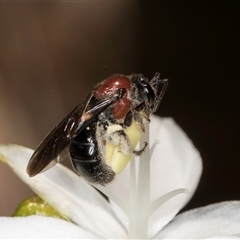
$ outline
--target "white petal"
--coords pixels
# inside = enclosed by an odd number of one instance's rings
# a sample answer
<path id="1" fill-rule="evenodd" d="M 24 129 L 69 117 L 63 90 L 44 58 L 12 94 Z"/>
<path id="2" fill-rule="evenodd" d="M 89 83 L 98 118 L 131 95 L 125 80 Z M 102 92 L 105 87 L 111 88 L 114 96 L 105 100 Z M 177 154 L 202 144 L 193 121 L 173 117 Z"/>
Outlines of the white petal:
<path id="1" fill-rule="evenodd" d="M 198 184 L 202 170 L 202 161 L 199 153 L 193 145 L 191 141 L 176 123 L 171 118 L 162 118 L 152 115 L 150 125 L 150 147 L 157 141 L 158 143 L 155 148 L 151 161 L 151 199 L 153 200 L 166 193 L 175 189 L 182 188 L 186 188 L 189 190 L 189 194 L 182 194 L 172 199 L 159 208 L 152 216 L 149 223 L 149 237 L 152 237 L 169 222 L 190 199 L 192 196 Z M 122 198 L 128 201 L 129 181 L 129 164 L 126 169 L 118 176 L 115 181 L 108 186 L 113 191 Z M 114 210 L 127 229 L 128 219 L 114 203 L 112 205 Z"/>
<path id="2" fill-rule="evenodd" d="M 23 147 L 15 145 L 0 145 L 0 158 L 4 158 L 18 176 L 36 192 L 42 198 L 61 213 L 67 216 L 74 222 L 93 233 L 98 233 L 96 234 L 103 238 L 110 238 L 114 236 L 117 238 L 124 238 L 126 235 L 125 230 L 119 222 L 112 211 L 110 206 L 106 200 L 93 188 L 70 170 L 60 164 L 47 171 L 32 178 L 29 177 L 26 173 L 26 167 L 29 159 L 33 151 Z"/>
<path id="3" fill-rule="evenodd" d="M 151 238 L 176 215 L 179 211 L 191 198 L 199 182 L 202 170 L 202 161 L 199 153 L 194 146 L 191 141 L 178 125 L 170 118 L 163 118 L 160 122 L 158 117 L 152 115 L 152 128 L 150 128 L 150 135 L 151 136 L 150 142 L 156 137 L 159 141 L 153 154 L 151 161 L 151 188 L 152 198 L 154 199 L 172 190 L 180 188 L 186 188 L 190 192 L 187 194 L 180 194 L 164 204 L 155 212 L 150 220 L 149 227 L 150 225 L 149 234 Z"/>
<path id="4" fill-rule="evenodd" d="M 49 239 L 51 238 L 66 239 L 74 238 L 81 239 L 99 239 L 100 237 L 91 233 L 84 229 L 72 223 L 62 220 L 54 218 L 48 217 L 32 216 L 27 217 L 0 217 L 0 238 L 2 239 L 6 238 L 17 239 L 41 239 L 45 238 Z"/>
<path id="5" fill-rule="evenodd" d="M 222 236 L 229 237 L 233 236 L 238 237 L 240 236 L 240 201 L 232 201 L 228 202 L 224 202 L 210 205 L 200 208 L 185 212 L 174 218 L 172 222 L 163 229 L 160 233 L 156 235 L 156 238 L 164 239 L 175 238 L 186 238 L 190 239 L 201 238 L 210 238 L 215 236 L 215 238 Z"/>
<path id="6" fill-rule="evenodd" d="M 208 238 L 203 238 L 206 239 L 240 239 L 240 237 L 236 236 L 215 236 Z"/>

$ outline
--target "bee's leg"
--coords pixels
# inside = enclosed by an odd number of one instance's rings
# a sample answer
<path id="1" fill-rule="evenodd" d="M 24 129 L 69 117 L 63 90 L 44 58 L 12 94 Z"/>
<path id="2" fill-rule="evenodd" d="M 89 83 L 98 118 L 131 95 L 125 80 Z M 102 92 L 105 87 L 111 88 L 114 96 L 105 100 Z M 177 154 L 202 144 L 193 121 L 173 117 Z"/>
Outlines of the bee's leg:
<path id="1" fill-rule="evenodd" d="M 133 155 L 139 156 L 143 153 L 148 144 L 145 141 L 145 145 L 142 149 L 138 150 L 135 150 L 133 149 L 128 136 L 127 135 L 124 130 L 120 130 L 112 132 L 111 133 L 106 135 L 105 140 L 109 142 L 115 146 L 119 146 L 121 152 L 126 155 L 135 154 Z"/>
<path id="2" fill-rule="evenodd" d="M 132 152 L 133 151 L 132 148 L 129 138 L 126 134 L 123 128 L 119 130 L 114 131 L 107 131 L 106 133 L 105 140 L 109 142 L 113 145 L 115 146 L 119 146 L 121 152 L 126 155 L 130 155 Z M 114 129 L 114 126 L 118 127 L 115 125 L 114 125 L 108 128 L 108 130 L 112 129 L 110 128 Z"/>
<path id="3" fill-rule="evenodd" d="M 148 145 L 148 143 L 146 142 L 144 142 L 144 147 L 142 149 L 138 150 L 134 150 L 132 153 L 136 156 L 140 156 L 145 150 Z"/>
<path id="4" fill-rule="evenodd" d="M 132 110 L 130 110 L 127 114 L 124 120 L 123 127 L 126 128 L 130 127 L 132 124 L 134 120 L 139 126 L 144 133 L 144 127 L 143 120 L 139 112 L 135 109 Z"/>
<path id="5" fill-rule="evenodd" d="M 148 117 L 147 116 L 149 115 L 148 112 L 148 108 L 145 102 L 144 102 L 140 104 L 134 109 L 129 111 L 126 116 L 123 124 L 125 128 L 131 127 L 131 126 L 133 122 L 137 123 L 138 127 L 139 127 L 141 132 L 144 133 L 145 131 L 144 120 L 146 121 L 150 121 Z M 137 156 L 139 156 L 143 153 L 146 148 L 148 144 L 145 141 L 145 145 L 142 149 L 138 150 L 132 150 L 132 153 Z M 142 114 L 139 112 L 146 113 L 144 114 Z M 145 117 L 144 115 L 146 114 L 147 115 Z"/>
<path id="6" fill-rule="evenodd" d="M 120 150 L 123 154 L 128 155 L 133 154 L 138 156 L 142 154 L 147 146 L 149 144 L 145 143 L 145 145 L 142 149 L 138 150 L 134 150 L 130 141 L 129 137 L 125 131 L 129 129 L 133 126 L 135 126 L 137 132 L 144 133 L 145 131 L 144 122 L 149 121 L 149 109 L 148 105 L 144 102 L 140 104 L 135 108 L 129 111 L 126 116 L 123 124 L 115 124 L 107 126 L 106 130 L 105 139 L 108 142 L 115 146 L 119 146 Z M 131 134 L 134 134 L 134 130 L 133 133 Z"/>

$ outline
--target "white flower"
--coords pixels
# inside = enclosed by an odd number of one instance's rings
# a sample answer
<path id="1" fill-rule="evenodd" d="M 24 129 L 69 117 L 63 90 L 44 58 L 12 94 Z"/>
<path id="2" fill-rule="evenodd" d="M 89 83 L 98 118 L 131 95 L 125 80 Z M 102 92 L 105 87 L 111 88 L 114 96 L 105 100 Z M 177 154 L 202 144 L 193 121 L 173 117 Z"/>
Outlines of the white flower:
<path id="1" fill-rule="evenodd" d="M 73 223 L 59 219 L 39 216 L 19 217 L 0 217 L 0 238 L 63 238 L 98 239 L 114 239 L 141 238 L 145 239 L 184 238 L 192 239 L 199 238 L 235 238 L 240 237 L 240 202 L 235 201 L 216 204 L 186 212 L 175 217 L 181 208 L 187 203 L 194 193 L 200 177 L 202 168 L 200 155 L 187 137 L 177 125 L 170 119 L 162 119 L 152 116 L 150 127 L 150 146 L 156 145 L 149 158 L 147 150 L 140 160 L 132 160 L 128 167 L 110 184 L 105 187 L 98 187 L 111 199 L 109 204 L 95 189 L 70 170 L 60 164 L 46 172 L 31 178 L 26 174 L 26 166 L 33 151 L 17 145 L 0 145 L 0 159 L 6 161 L 19 177 L 27 184 L 42 198 L 60 212 L 71 219 Z M 150 158 L 150 179 L 148 169 L 148 161 L 142 161 Z M 188 194 L 183 193 L 187 188 Z M 138 178 L 134 173 L 138 172 Z"/>

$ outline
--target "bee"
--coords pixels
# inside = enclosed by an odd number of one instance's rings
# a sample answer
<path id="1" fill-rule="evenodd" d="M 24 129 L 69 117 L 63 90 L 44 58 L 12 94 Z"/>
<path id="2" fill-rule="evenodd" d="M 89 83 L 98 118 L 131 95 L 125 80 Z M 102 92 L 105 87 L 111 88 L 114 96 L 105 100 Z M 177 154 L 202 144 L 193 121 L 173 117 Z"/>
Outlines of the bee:
<path id="1" fill-rule="evenodd" d="M 133 74 L 128 76 L 120 74 L 116 74 L 104 80 L 95 86 L 92 92 L 59 123 L 45 138 L 36 149 L 30 159 L 27 168 L 27 172 L 30 177 L 34 176 L 49 169 L 59 162 L 66 158 L 70 158 L 74 171 L 90 183 L 95 184 L 105 185 L 113 180 L 115 175 L 120 173 L 125 167 L 133 155 L 140 155 L 146 146 L 140 150 L 135 150 L 136 146 L 145 130 L 145 125 L 149 122 L 150 114 L 157 110 L 168 86 L 168 79 L 160 79 L 160 74 L 156 73 L 150 81 L 141 74 Z"/>

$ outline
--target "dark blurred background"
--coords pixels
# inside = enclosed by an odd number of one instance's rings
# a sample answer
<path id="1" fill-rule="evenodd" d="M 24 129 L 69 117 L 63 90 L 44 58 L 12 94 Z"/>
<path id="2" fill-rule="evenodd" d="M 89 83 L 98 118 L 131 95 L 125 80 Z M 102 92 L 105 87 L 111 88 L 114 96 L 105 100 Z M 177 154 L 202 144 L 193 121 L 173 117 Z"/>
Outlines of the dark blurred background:
<path id="1" fill-rule="evenodd" d="M 5 143 L 11 142 L 34 148 L 54 126 L 76 105 L 80 102 L 96 83 L 115 73 L 129 74 L 134 73 L 142 73 L 150 79 L 158 70 L 162 77 L 170 79 L 170 84 L 157 115 L 173 117 L 189 136 L 202 155 L 204 167 L 202 178 L 197 192 L 185 209 L 201 206 L 216 202 L 228 200 L 240 200 L 240 160 L 239 156 L 240 136 L 239 126 L 240 106 L 239 89 L 240 85 L 239 36 L 239 1 L 154 1 L 70 2 L 0 2 L 0 142 Z M 5 165 L 0 164 L 0 215 L 11 214 L 19 201 L 31 191 L 21 183 Z"/>

